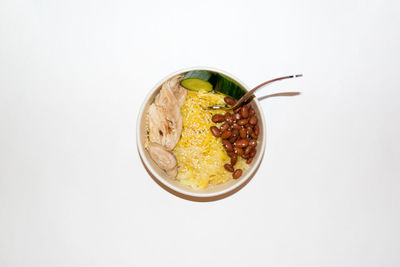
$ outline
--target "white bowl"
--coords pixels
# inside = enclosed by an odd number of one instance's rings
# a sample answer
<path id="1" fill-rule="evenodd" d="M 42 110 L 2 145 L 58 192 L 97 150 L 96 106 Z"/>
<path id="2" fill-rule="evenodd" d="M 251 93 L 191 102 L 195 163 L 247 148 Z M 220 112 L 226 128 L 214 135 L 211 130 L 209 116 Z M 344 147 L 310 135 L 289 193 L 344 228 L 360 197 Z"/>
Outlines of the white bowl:
<path id="1" fill-rule="evenodd" d="M 153 179 L 166 190 L 174 194 L 184 198 L 191 197 L 195 200 L 199 200 L 207 198 L 211 200 L 216 197 L 224 197 L 236 192 L 240 189 L 253 177 L 261 162 L 264 154 L 266 142 L 266 134 L 265 119 L 259 103 L 256 98 L 253 99 L 252 104 L 258 118 L 258 123 L 260 130 L 258 139 L 257 152 L 252 162 L 247 170 L 243 172 L 242 176 L 238 180 L 232 179 L 223 184 L 217 185 L 210 185 L 205 189 L 193 189 L 187 186 L 179 184 L 179 181 L 168 178 L 163 170 L 161 170 L 151 158 L 144 146 L 145 140 L 147 138 L 145 130 L 145 120 L 148 108 L 155 98 L 164 82 L 174 76 L 179 74 L 194 70 L 207 70 L 224 74 L 242 86 L 247 90 L 250 88 L 233 75 L 218 69 L 207 67 L 190 67 L 176 72 L 169 75 L 156 84 L 150 91 L 141 106 L 137 121 L 137 145 L 140 156 L 145 167 Z"/>

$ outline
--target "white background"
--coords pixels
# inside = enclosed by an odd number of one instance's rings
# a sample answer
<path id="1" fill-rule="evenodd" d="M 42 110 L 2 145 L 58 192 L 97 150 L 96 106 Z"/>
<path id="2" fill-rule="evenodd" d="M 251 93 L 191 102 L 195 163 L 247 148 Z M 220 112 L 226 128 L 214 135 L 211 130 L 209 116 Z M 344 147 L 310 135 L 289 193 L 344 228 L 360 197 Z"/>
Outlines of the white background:
<path id="1" fill-rule="evenodd" d="M 347 266 L 400 266 L 400 104 L 400 83 L 398 78 L 400 66 L 400 7 L 395 1 L 228 1 L 99 1 L 1 0 L 0 5 L 0 266 Z M 249 184 L 236 194 L 215 202 L 192 202 L 169 194 L 150 178 L 140 162 L 136 146 L 135 126 L 140 104 L 153 85 L 170 73 L 183 67 L 205 65 L 230 72 L 251 86 L 281 75 L 304 73 L 304 78 L 282 82 L 261 90 L 258 95 L 287 91 L 302 91 L 302 96 L 269 98 L 261 101 L 267 120 L 267 145 L 265 158 L 258 172 Z"/>

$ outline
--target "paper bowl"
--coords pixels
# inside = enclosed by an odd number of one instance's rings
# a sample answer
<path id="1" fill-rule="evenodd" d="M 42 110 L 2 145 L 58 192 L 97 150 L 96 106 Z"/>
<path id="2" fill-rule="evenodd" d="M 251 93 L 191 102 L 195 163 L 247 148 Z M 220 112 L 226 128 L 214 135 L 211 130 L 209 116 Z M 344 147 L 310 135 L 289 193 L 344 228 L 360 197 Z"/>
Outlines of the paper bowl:
<path id="1" fill-rule="evenodd" d="M 243 172 L 242 176 L 238 180 L 232 179 L 228 180 L 226 183 L 218 185 L 210 185 L 205 189 L 193 189 L 185 185 L 180 184 L 180 182 L 167 177 L 166 173 L 157 166 L 150 156 L 144 145 L 147 137 L 146 128 L 146 117 L 147 111 L 150 105 L 154 100 L 155 96 L 158 94 L 162 84 L 167 80 L 176 75 L 194 70 L 207 70 L 220 73 L 227 76 L 242 86 L 247 90 L 249 90 L 248 86 L 231 74 L 218 69 L 207 67 L 192 67 L 178 71 L 167 76 L 155 85 L 149 92 L 144 100 L 139 112 L 137 123 L 137 145 L 139 154 L 146 169 L 151 177 L 166 190 L 179 196 L 196 198 L 201 199 L 206 198 L 210 199 L 221 196 L 227 196 L 243 187 L 253 177 L 262 161 L 265 149 L 266 141 L 266 132 L 265 119 L 259 103 L 255 97 L 252 102 L 252 106 L 254 109 L 258 118 L 258 123 L 260 130 L 258 139 L 257 152 L 252 162 L 247 170 Z"/>

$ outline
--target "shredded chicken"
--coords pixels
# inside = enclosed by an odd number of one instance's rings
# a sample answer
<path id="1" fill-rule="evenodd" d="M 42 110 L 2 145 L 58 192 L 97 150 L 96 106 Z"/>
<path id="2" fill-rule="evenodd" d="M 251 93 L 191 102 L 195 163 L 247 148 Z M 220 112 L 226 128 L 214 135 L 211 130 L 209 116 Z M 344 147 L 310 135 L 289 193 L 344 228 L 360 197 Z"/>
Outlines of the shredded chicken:
<path id="1" fill-rule="evenodd" d="M 180 85 L 180 82 L 183 77 L 183 75 L 179 75 L 175 76 L 166 82 L 165 82 L 163 86 L 165 86 L 169 87 L 175 96 L 177 100 L 179 107 L 182 107 L 186 99 L 187 94 L 187 90 Z"/>
<path id="2" fill-rule="evenodd" d="M 187 94 L 187 90 L 180 86 L 181 74 L 170 79 L 163 84 L 159 93 L 156 97 L 154 103 L 150 105 L 148 112 L 149 128 L 149 139 L 151 143 L 148 148 L 150 155 L 160 168 L 166 171 L 168 175 L 173 178 L 177 176 L 177 165 L 175 157 L 172 151 L 178 142 L 182 132 L 182 116 L 180 110 L 181 107 L 185 101 Z M 173 155 L 174 160 L 171 159 L 170 155 Z M 166 162 L 171 165 L 166 166 Z"/>
<path id="3" fill-rule="evenodd" d="M 155 105 L 162 108 L 165 112 L 166 116 L 166 121 L 168 126 L 167 129 L 167 133 L 164 144 L 168 149 L 172 150 L 176 145 L 179 140 L 182 130 L 182 117 L 178 103 L 176 98 L 172 92 L 172 90 L 167 87 L 163 86 L 159 93 L 155 99 Z"/>
<path id="4" fill-rule="evenodd" d="M 167 175 L 172 178 L 175 178 L 177 174 L 177 162 L 174 154 L 163 146 L 157 143 L 150 143 L 148 148 L 149 150 L 150 155 L 160 168 L 166 171 Z"/>
<path id="5" fill-rule="evenodd" d="M 158 106 L 153 103 L 154 104 L 151 104 L 148 111 L 149 129 L 149 138 L 150 142 L 154 142 L 163 145 L 167 144 L 165 140 L 167 135 L 168 124 L 166 118 L 166 114 L 164 109 Z"/>

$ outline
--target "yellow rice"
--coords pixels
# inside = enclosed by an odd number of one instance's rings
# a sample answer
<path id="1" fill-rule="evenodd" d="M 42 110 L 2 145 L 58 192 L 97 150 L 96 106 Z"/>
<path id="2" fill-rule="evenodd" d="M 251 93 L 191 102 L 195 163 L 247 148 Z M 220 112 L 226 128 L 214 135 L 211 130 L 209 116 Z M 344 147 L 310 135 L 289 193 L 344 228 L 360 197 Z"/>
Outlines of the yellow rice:
<path id="1" fill-rule="evenodd" d="M 230 158 L 223 147 L 221 139 L 213 136 L 210 130 L 211 126 L 216 125 L 211 121 L 212 115 L 224 113 L 224 111 L 218 110 L 207 110 L 206 108 L 210 106 L 224 104 L 224 95 L 215 93 L 199 92 L 189 91 L 185 102 L 181 109 L 183 121 L 183 129 L 181 138 L 173 151 L 177 159 L 178 165 L 178 173 L 177 178 L 181 183 L 189 186 L 195 189 L 205 188 L 210 184 L 220 184 L 225 182 L 232 178 L 232 173 L 225 170 L 224 164 L 230 163 Z M 243 170 L 247 169 L 247 165 L 241 157 L 239 157 L 234 169 L 239 168 Z"/>

